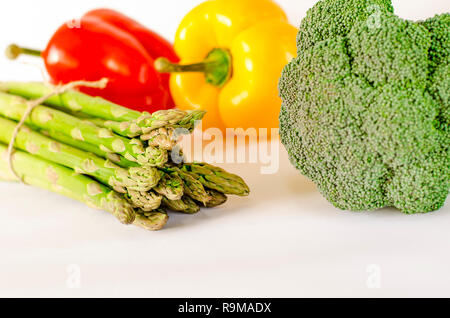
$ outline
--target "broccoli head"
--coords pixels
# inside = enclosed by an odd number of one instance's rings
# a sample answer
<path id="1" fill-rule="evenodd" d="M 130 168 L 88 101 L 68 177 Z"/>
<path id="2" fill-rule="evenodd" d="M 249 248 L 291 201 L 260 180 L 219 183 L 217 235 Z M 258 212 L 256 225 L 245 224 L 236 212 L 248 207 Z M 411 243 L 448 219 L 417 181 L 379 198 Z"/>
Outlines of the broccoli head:
<path id="1" fill-rule="evenodd" d="M 298 57 L 285 67 L 279 86 L 283 102 L 280 117 L 280 135 L 292 162 L 302 173 L 314 181 L 324 196 L 338 208 L 356 211 L 373 210 L 385 207 L 395 207 L 407 213 L 422 213 L 437 210 L 445 203 L 450 187 L 450 106 L 449 102 L 450 76 L 449 62 L 450 46 L 450 14 L 443 14 L 422 22 L 413 22 L 402 19 L 393 14 L 391 2 L 387 0 L 321 0 L 310 10 L 300 26 L 298 40 Z"/>

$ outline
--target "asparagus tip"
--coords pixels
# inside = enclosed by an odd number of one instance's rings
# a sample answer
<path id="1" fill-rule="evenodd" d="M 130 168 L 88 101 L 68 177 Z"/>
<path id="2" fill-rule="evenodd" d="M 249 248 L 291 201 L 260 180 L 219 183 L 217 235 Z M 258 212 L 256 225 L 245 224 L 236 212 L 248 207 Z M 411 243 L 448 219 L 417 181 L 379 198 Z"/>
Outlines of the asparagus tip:
<path id="1" fill-rule="evenodd" d="M 169 217 L 166 213 L 158 212 L 155 212 L 151 213 L 147 213 L 143 214 L 137 213 L 136 218 L 133 224 L 146 230 L 151 231 L 158 231 L 162 229 L 167 224 Z"/>

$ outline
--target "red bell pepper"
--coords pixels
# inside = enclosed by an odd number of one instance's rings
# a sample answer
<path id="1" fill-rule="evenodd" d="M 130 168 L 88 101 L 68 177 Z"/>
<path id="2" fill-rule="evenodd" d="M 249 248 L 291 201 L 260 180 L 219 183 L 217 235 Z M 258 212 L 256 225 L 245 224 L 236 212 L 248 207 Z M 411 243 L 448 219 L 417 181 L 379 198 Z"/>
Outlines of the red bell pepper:
<path id="1" fill-rule="evenodd" d="M 52 80 L 56 84 L 80 80 L 95 81 L 107 77 L 109 81 L 106 89 L 80 88 L 83 92 L 95 96 L 100 96 L 114 102 L 136 110 L 152 112 L 161 109 L 173 108 L 174 104 L 170 94 L 168 76 L 159 74 L 154 68 L 154 59 L 163 56 L 177 63 L 178 58 L 169 42 L 130 18 L 112 10 L 100 9 L 89 12 L 76 23 L 66 23 L 58 29 L 43 52 L 21 48 L 14 46 L 14 58 L 22 53 L 27 54 L 41 55 Z"/>
<path id="2" fill-rule="evenodd" d="M 138 22 L 116 11 L 109 9 L 97 9 L 89 12 L 84 15 L 86 17 L 98 18 L 119 28 L 133 35 L 144 47 L 150 56 L 155 60 L 163 56 L 172 62 L 180 62 L 179 58 L 175 52 L 172 44 L 164 38 L 149 29 Z M 170 74 L 161 74 L 163 87 L 169 94 L 170 102 L 169 100 L 169 105 L 174 106 L 174 102 L 170 93 Z"/>

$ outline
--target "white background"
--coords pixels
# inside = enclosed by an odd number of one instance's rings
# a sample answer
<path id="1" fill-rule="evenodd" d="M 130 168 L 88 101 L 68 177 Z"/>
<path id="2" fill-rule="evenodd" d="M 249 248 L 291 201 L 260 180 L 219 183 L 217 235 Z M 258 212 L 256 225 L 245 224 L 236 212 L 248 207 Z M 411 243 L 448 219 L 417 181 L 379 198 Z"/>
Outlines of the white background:
<path id="1" fill-rule="evenodd" d="M 98 212 L 63 197 L 21 185 L 0 184 L 0 296 L 55 296 L 72 297 L 85 296 L 186 297 L 276 297 L 331 296 L 373 297 L 390 296 L 450 296 L 450 209 L 448 205 L 439 212 L 426 215 L 407 216 L 390 209 L 368 213 L 342 212 L 332 207 L 317 191 L 314 185 L 296 172 L 289 164 L 286 154 L 281 151 L 281 171 L 275 175 L 260 175 L 258 165 L 229 165 L 225 167 L 244 176 L 253 190 L 249 198 L 231 198 L 225 207 L 191 216 L 173 215 L 166 230 L 155 233 L 121 225 L 106 213 Z M 0 2 L 0 51 L 12 42 L 43 49 L 50 36 L 63 21 L 81 16 L 88 9 L 105 6 L 121 10 L 171 39 L 181 18 L 201 0 L 154 0 L 150 1 L 122 0 L 33 1 L 17 0 Z M 405 18 L 420 19 L 450 10 L 449 0 L 396 0 L 396 13 Z M 0 56 L 0 80 L 41 80 L 39 68 L 15 62 L 10 62 Z M 296 26 L 315 0 L 278 0 L 286 10 Z M 371 283 L 378 281 L 382 284 L 379 289 Z M 28 62 L 36 64 L 36 59 L 22 59 Z"/>

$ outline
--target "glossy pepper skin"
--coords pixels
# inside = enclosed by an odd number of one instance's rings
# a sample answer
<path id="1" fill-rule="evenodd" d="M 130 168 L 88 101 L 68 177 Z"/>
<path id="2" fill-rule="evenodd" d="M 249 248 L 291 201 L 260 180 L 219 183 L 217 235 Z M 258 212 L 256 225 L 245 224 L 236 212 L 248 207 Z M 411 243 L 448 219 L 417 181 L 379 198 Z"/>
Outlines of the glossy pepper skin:
<path id="1" fill-rule="evenodd" d="M 81 88 L 83 92 L 95 96 L 101 96 L 111 101 L 136 110 L 152 112 L 157 110 L 172 108 L 174 104 L 170 94 L 168 75 L 161 74 L 154 69 L 155 58 L 164 57 L 174 62 L 179 61 L 170 43 L 161 37 L 130 18 L 118 12 L 107 9 L 98 9 L 88 13 L 75 23 L 66 23 L 59 28 L 50 40 L 46 49 L 42 52 L 11 45 L 7 54 L 12 60 L 21 54 L 29 54 L 41 56 L 44 60 L 48 72 L 54 84 L 62 84 L 79 80 L 96 81 L 106 77 L 109 81 L 105 89 Z"/>
<path id="2" fill-rule="evenodd" d="M 278 116 L 282 102 L 278 95 L 278 82 L 283 66 L 296 56 L 296 41 L 297 29 L 289 24 L 285 12 L 271 0 L 211 0 L 203 3 L 191 11 L 183 20 L 177 32 L 175 43 L 175 51 L 181 59 L 180 67 L 161 60 L 157 62 L 157 69 L 174 73 L 171 78 L 171 92 L 177 106 L 182 109 L 203 109 L 208 111 L 203 125 L 208 127 L 231 128 L 278 128 Z M 229 71 L 226 76 L 216 69 L 226 66 Z M 207 68 L 197 63 L 204 61 L 206 56 Z"/>
<path id="3" fill-rule="evenodd" d="M 164 38 L 131 18 L 119 12 L 109 9 L 104 8 L 100 9 L 97 9 L 90 11 L 84 15 L 85 18 L 90 17 L 99 19 L 133 35 L 144 47 L 148 54 L 154 59 L 161 57 L 164 57 L 174 63 L 179 62 L 179 59 L 175 52 L 172 44 Z M 170 88 L 169 84 L 170 76 L 169 74 L 161 74 L 162 80 L 162 85 L 165 91 L 170 93 Z M 169 100 L 167 104 L 169 106 L 174 106 L 174 101 L 169 93 Z"/>

